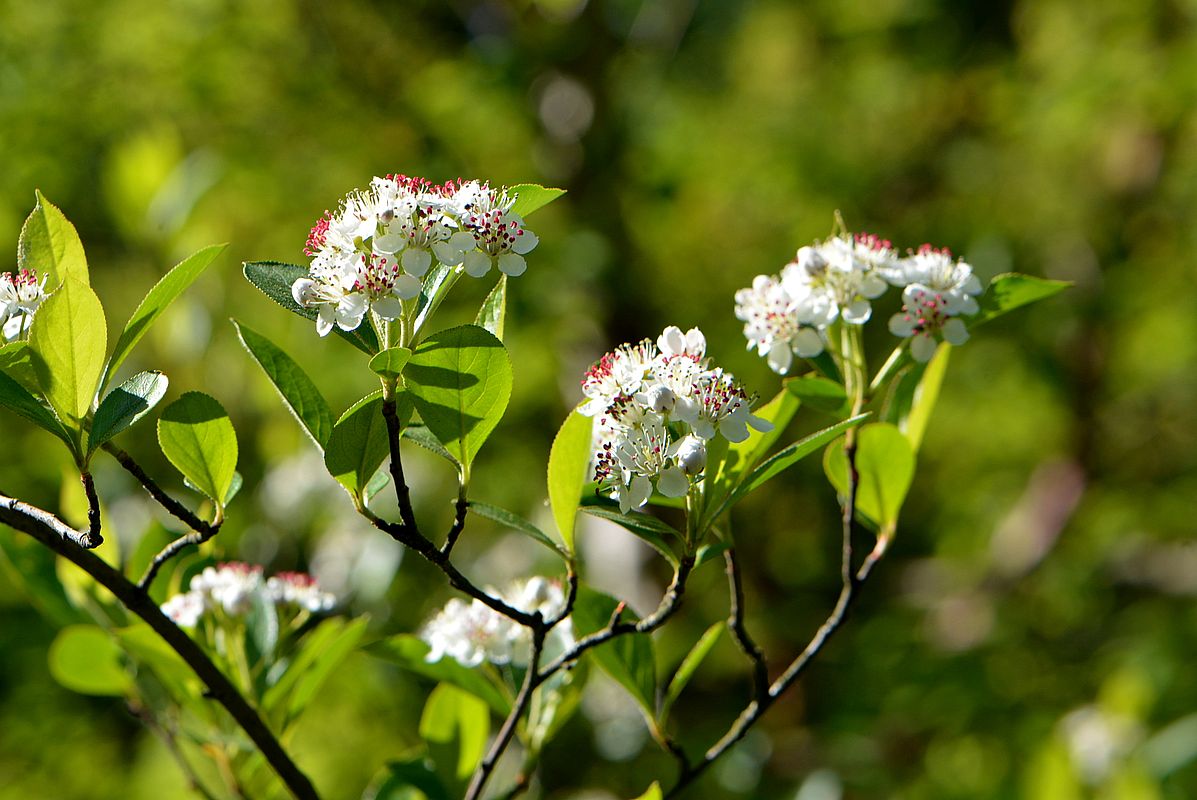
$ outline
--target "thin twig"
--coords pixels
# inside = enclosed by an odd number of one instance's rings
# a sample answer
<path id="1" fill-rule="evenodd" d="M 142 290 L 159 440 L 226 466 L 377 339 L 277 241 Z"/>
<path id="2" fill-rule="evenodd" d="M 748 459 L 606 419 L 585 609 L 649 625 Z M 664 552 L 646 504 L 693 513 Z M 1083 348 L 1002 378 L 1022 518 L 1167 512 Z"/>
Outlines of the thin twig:
<path id="1" fill-rule="evenodd" d="M 419 531 L 411 502 L 410 491 L 405 479 L 402 462 L 400 445 L 401 429 L 398 417 L 396 402 L 393 396 L 384 399 L 382 408 L 385 422 L 387 427 L 390 456 L 390 463 L 389 467 L 393 482 L 402 523 L 413 535 L 422 537 Z"/>
<path id="2" fill-rule="evenodd" d="M 465 495 L 464 486 L 462 486 L 455 504 L 455 515 L 453 523 L 439 552 L 443 558 L 447 559 L 456 543 L 464 528 L 469 505 Z"/>
<path id="3" fill-rule="evenodd" d="M 729 614 L 727 625 L 737 645 L 751 663 L 753 675 L 753 689 L 754 697 L 759 698 L 768 692 L 769 681 L 766 658 L 747 630 L 745 620 L 745 604 L 741 569 L 733 546 L 724 552 L 725 566 L 729 589 Z"/>
<path id="4" fill-rule="evenodd" d="M 28 534 L 56 553 L 71 561 L 107 589 L 131 611 L 145 621 L 187 664 L 208 689 L 207 695 L 224 707 L 259 749 L 293 795 L 300 800 L 319 800 L 312 784 L 291 759 L 264 721 L 194 640 L 166 617 L 146 592 L 134 584 L 119 571 L 93 553 L 80 547 L 80 534 L 50 513 L 7 497 L 0 497 L 0 522 Z"/>
<path id="5" fill-rule="evenodd" d="M 695 781 L 710 765 L 744 737 L 751 728 L 794 682 L 799 678 L 845 620 L 859 588 L 883 553 L 884 548 L 874 552 L 861 568 L 860 575 L 853 573 L 853 546 L 852 542 L 859 475 L 855 463 L 855 438 L 849 433 L 845 440 L 844 451 L 848 468 L 848 482 L 841 521 L 842 549 L 841 578 L 841 590 L 834 608 L 801 653 L 763 693 L 758 691 L 721 739 L 709 748 L 700 760 L 681 775 L 678 781 L 666 794 L 666 798 L 675 798 Z"/>
<path id="6" fill-rule="evenodd" d="M 540 660 L 543 650 L 546 632 L 543 624 L 532 628 L 532 646 L 526 675 L 511 710 L 504 722 L 491 747 L 474 772 L 465 796 L 465 800 L 478 800 L 498 761 L 510 743 L 519 721 L 531 699 L 532 693 L 536 687 Z"/>
<path id="7" fill-rule="evenodd" d="M 101 532 L 101 518 L 99 502 L 92 475 L 87 471 L 83 471 L 80 476 L 88 504 L 88 530 L 86 534 L 87 546 L 90 549 L 97 547 L 104 541 Z"/>
<path id="8" fill-rule="evenodd" d="M 187 547 L 200 545 L 212 538 L 219 530 L 221 524 L 218 523 L 210 527 L 207 531 L 190 533 L 172 542 L 165 547 L 153 558 L 138 583 L 138 587 L 147 591 L 163 565 Z"/>

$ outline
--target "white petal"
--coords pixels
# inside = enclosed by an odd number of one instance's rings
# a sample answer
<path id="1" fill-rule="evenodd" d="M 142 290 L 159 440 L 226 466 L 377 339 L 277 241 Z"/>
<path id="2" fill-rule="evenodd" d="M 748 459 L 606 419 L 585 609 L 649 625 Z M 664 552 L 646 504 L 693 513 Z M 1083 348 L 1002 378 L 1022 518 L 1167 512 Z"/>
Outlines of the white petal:
<path id="1" fill-rule="evenodd" d="M 401 274 L 395 280 L 392 290 L 395 295 L 402 299 L 411 299 L 419 296 L 422 289 L 422 283 L 419 278 L 406 274 Z"/>
<path id="2" fill-rule="evenodd" d="M 966 295 L 961 299 L 959 313 L 967 315 L 972 315 L 977 313 L 979 309 L 978 304 L 974 297 Z"/>
<path id="3" fill-rule="evenodd" d="M 689 482 L 684 472 L 679 468 L 675 466 L 666 469 L 658 478 L 657 487 L 660 493 L 668 497 L 680 497 L 685 496 L 689 488 Z"/>
<path id="4" fill-rule="evenodd" d="M 768 364 L 773 371 L 779 374 L 785 374 L 789 369 L 792 363 L 793 355 L 793 351 L 788 343 L 780 342 L 775 342 L 770 348 L 766 357 Z"/>
<path id="5" fill-rule="evenodd" d="M 899 337 L 904 338 L 914 335 L 915 318 L 912 314 L 896 313 L 889 319 L 888 326 L 890 332 Z"/>
<path id="6" fill-rule="evenodd" d="M 871 306 L 867 300 L 859 300 L 852 303 L 840 311 L 845 322 L 853 324 L 863 324 L 868 321 L 871 315 Z"/>
<path id="7" fill-rule="evenodd" d="M 945 341 L 953 345 L 963 345 L 969 338 L 969 333 L 963 321 L 957 318 L 953 318 L 946 321 L 942 327 L 942 333 Z"/>
<path id="8" fill-rule="evenodd" d="M 748 414 L 746 421 L 748 425 L 757 431 L 763 433 L 769 432 L 773 430 L 774 426 L 771 422 L 762 418 L 752 414 Z"/>
<path id="9" fill-rule="evenodd" d="M 736 443 L 741 442 L 747 439 L 749 434 L 745 420 L 739 418 L 737 414 L 733 416 L 726 417 L 719 423 L 719 431 L 729 442 Z"/>
<path id="10" fill-rule="evenodd" d="M 440 262 L 448 266 L 455 266 L 461 263 L 464 256 L 463 251 L 459 248 L 454 246 L 451 242 L 436 242 L 431 245 L 432 250 Z M 472 246 L 472 236 L 471 241 Z"/>
<path id="11" fill-rule="evenodd" d="M 499 271 L 511 277 L 517 277 L 523 274 L 527 270 L 527 265 L 523 256 L 513 253 L 504 253 L 497 258 Z"/>
<path id="12" fill-rule="evenodd" d="M 965 294 L 972 295 L 980 294 L 982 290 L 981 284 L 978 278 L 975 274 L 970 274 L 964 283 L 962 290 Z"/>
<path id="13" fill-rule="evenodd" d="M 473 234 L 467 231 L 458 231 L 453 234 L 448 241 L 449 246 L 463 253 L 467 252 L 476 248 L 477 242 Z"/>
<path id="14" fill-rule="evenodd" d="M 345 330 L 352 330 L 357 328 L 361 323 L 369 304 L 368 300 L 364 294 L 351 294 L 343 298 L 336 307 L 335 317 L 338 326 Z"/>
<path id="15" fill-rule="evenodd" d="M 868 274 L 863 279 L 861 285 L 860 293 L 865 297 L 871 299 L 878 297 L 885 292 L 887 285 L 882 278 L 875 274 Z"/>
<path id="16" fill-rule="evenodd" d="M 700 417 L 691 422 L 690 424 L 694 434 L 706 440 L 712 439 L 715 434 L 715 429 L 713 424 L 708 420 Z"/>
<path id="17" fill-rule="evenodd" d="M 422 277 L 427 271 L 431 264 L 431 254 L 428 250 L 420 249 L 410 248 L 403 252 L 401 260 L 402 265 L 406 273 L 417 278 Z"/>
<path id="18" fill-rule="evenodd" d="M 933 356 L 937 347 L 936 341 L 929 335 L 925 333 L 921 333 L 913 337 L 911 344 L 911 353 L 915 360 L 919 362 L 928 362 Z"/>
<path id="19" fill-rule="evenodd" d="M 491 261 L 490 257 L 476 249 L 465 255 L 463 263 L 465 272 L 471 276 L 476 278 L 485 276 L 491 267 Z"/>
<path id="20" fill-rule="evenodd" d="M 676 326 L 667 326 L 657 340 L 657 345 L 663 354 L 668 355 L 677 355 L 683 353 L 685 349 L 685 338 L 681 330 Z"/>
<path id="21" fill-rule="evenodd" d="M 537 246 L 539 241 L 537 235 L 525 228 L 517 237 L 511 248 L 513 252 L 522 255 L 529 253 Z"/>
<path id="22" fill-rule="evenodd" d="M 310 301 L 312 291 L 316 283 L 311 278 L 302 277 L 295 280 L 292 286 L 292 297 L 298 305 L 306 307 Z"/>
<path id="23" fill-rule="evenodd" d="M 652 485 L 650 479 L 645 476 L 637 476 L 632 479 L 631 483 L 627 488 L 628 499 L 632 508 L 639 508 L 645 505 L 652 492 Z"/>
<path id="24" fill-rule="evenodd" d="M 824 342 L 817 330 L 813 328 L 803 327 L 791 341 L 791 346 L 798 355 L 805 358 L 811 358 L 820 354 L 824 348 Z"/>
<path id="25" fill-rule="evenodd" d="M 389 296 L 374 301 L 371 305 L 372 310 L 381 317 L 388 320 L 393 320 L 399 318 L 403 313 L 403 306 L 401 300 L 394 296 Z"/>
<path id="26" fill-rule="evenodd" d="M 686 347 L 687 352 L 700 358 L 705 355 L 706 343 L 705 336 L 699 328 L 695 327 L 687 331 L 685 335 Z"/>
<path id="27" fill-rule="evenodd" d="M 400 226 L 396 225 L 393 230 L 382 236 L 375 237 L 372 242 L 373 249 L 376 253 L 387 254 L 394 254 L 404 249 L 406 242 L 406 238 L 400 232 Z"/>
<path id="28" fill-rule="evenodd" d="M 332 305 L 324 304 L 320 308 L 316 322 L 317 333 L 322 337 L 326 336 L 331 331 L 335 321 L 336 314 L 336 310 Z"/>

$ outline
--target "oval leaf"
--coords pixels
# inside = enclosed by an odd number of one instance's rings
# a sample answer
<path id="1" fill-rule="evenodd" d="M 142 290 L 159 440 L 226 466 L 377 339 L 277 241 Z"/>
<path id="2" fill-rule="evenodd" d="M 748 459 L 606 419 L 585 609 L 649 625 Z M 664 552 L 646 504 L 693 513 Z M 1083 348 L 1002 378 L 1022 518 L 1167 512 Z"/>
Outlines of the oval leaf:
<path id="1" fill-rule="evenodd" d="M 997 317 L 1021 307 L 1049 298 L 1071 286 L 1071 282 L 1045 279 L 1016 273 L 1006 273 L 994 277 L 979 300 L 980 311 L 977 316 L 967 323 L 970 330 Z"/>
<path id="2" fill-rule="evenodd" d="M 900 509 L 913 478 L 915 463 L 914 451 L 908 439 L 894 426 L 887 423 L 875 423 L 861 427 L 857 434 L 855 465 L 859 478 L 856 495 L 856 510 L 883 529 L 892 529 L 896 524 Z M 839 441 L 827 449 L 824 461 L 825 471 L 834 487 L 842 496 L 847 493 L 848 484 L 846 459 L 843 450 L 843 442 Z"/>
<path id="3" fill-rule="evenodd" d="M 249 281 L 280 306 L 306 319 L 315 320 L 318 314 L 318 309 L 304 307 L 296 303 L 292 295 L 292 286 L 297 278 L 309 276 L 309 271 L 306 267 L 278 262 L 244 262 L 243 272 Z M 370 325 L 364 323 L 351 331 L 346 331 L 337 326 L 332 327 L 333 332 L 366 354 L 372 356 L 380 351 L 376 334 Z"/>
<path id="4" fill-rule="evenodd" d="M 123 651 L 102 629 L 93 625 L 72 625 L 61 630 L 50 647 L 48 658 L 50 671 L 55 680 L 68 689 L 84 694 L 106 696 L 121 696 L 132 689 L 132 680 L 123 665 Z"/>
<path id="5" fill-rule="evenodd" d="M 393 347 L 382 351 L 370 360 L 369 366 L 372 371 L 385 378 L 398 378 L 402 373 L 404 368 L 412 356 L 412 352 L 408 349 L 403 347 Z"/>
<path id="6" fill-rule="evenodd" d="M 318 389 L 301 367 L 282 350 L 268 339 L 234 320 L 233 323 L 243 344 L 271 381 L 283 399 L 285 404 L 314 442 L 323 449 L 333 428 L 332 414 L 326 401 Z"/>
<path id="7" fill-rule="evenodd" d="M 517 198 L 510 211 L 522 217 L 526 217 L 535 211 L 552 202 L 565 194 L 565 190 L 557 188 L 549 188 L 536 184 L 521 184 L 507 188 L 508 195 L 515 194 Z"/>
<path id="8" fill-rule="evenodd" d="M 22 341 L 14 341 L 0 347 L 0 371 L 6 374 L 30 392 L 36 392 L 40 390 L 33 364 L 34 356 L 27 343 Z"/>
<path id="9" fill-rule="evenodd" d="M 493 334 L 475 325 L 465 325 L 434 334 L 417 347 L 404 373 L 407 390 L 424 424 L 462 465 L 467 479 L 471 462 L 506 410 L 512 387 L 512 370 L 505 348 Z"/>
<path id="10" fill-rule="evenodd" d="M 232 486 L 238 457 L 238 445 L 233 425 L 221 404 L 213 398 L 200 392 L 187 392 L 165 408 L 158 424 L 158 437 L 160 446 L 167 459 L 197 488 L 222 508 Z"/>
<path id="11" fill-rule="evenodd" d="M 473 501 L 469 503 L 469 510 L 477 515 L 524 534 L 550 549 L 556 554 L 568 560 L 571 556 L 547 535 L 529 521 L 510 511 L 490 504 Z"/>
<path id="12" fill-rule="evenodd" d="M 453 766 L 452 777 L 462 781 L 472 773 L 485 752 L 490 726 L 490 714 L 486 703 L 469 693 L 446 683 L 437 686 L 428 698 L 419 725 L 420 736 L 427 742 L 437 768 Z"/>
<path id="13" fill-rule="evenodd" d="M 152 371 L 139 373 L 110 392 L 100 404 L 94 416 L 87 452 L 93 452 L 102 444 L 140 420 L 160 401 L 167 391 L 169 381 L 163 373 Z"/>
<path id="14" fill-rule="evenodd" d="M 574 551 L 574 531 L 576 514 L 581 500 L 583 488 L 587 481 L 593 442 L 593 419 L 573 410 L 565 420 L 555 437 L 551 448 L 547 475 L 549 500 L 552 513 L 562 539 L 570 552 Z"/>
<path id="15" fill-rule="evenodd" d="M 226 243 L 207 247 L 193 254 L 178 264 L 162 277 L 146 295 L 131 316 L 117 340 L 105 371 L 106 381 L 113 376 L 132 350 L 156 320 L 175 299 L 198 278 L 214 259 L 226 249 Z"/>
<path id="16" fill-rule="evenodd" d="M 580 509 L 592 516 L 612 522 L 619 525 L 643 540 L 663 556 L 674 566 L 678 565 L 678 558 L 668 543 L 667 537 L 672 536 L 681 539 L 681 535 L 669 525 L 650 515 L 636 512 L 623 515 L 617 507 L 597 506 L 585 506 Z"/>
<path id="17" fill-rule="evenodd" d="M 70 277 L 40 305 L 28 344 L 35 355 L 33 365 L 44 394 L 61 419 L 68 422 L 81 420 L 91 408 L 104 362 L 107 339 L 106 323 L 101 303 L 90 287 Z"/>
<path id="18" fill-rule="evenodd" d="M 837 382 L 821 376 L 810 375 L 784 380 L 786 390 L 808 407 L 838 417 L 844 416 L 849 410 L 849 406 L 846 391 L 842 385 Z"/>
<path id="19" fill-rule="evenodd" d="M 382 410 L 383 399 L 381 392 L 375 392 L 354 404 L 335 424 L 328 438 L 325 450 L 325 465 L 332 476 L 358 501 L 362 500 L 364 489 L 389 453 L 388 433 Z"/>
<path id="20" fill-rule="evenodd" d="M 40 192 L 36 191 L 36 205 L 22 227 L 18 245 L 18 269 L 33 269 L 50 276 L 47 286 L 52 289 L 62 284 L 65 279 L 70 278 L 89 286 L 89 274 L 85 254 L 76 229 L 60 210 L 46 199 Z"/>
<path id="21" fill-rule="evenodd" d="M 475 324 L 494 334 L 499 340 L 503 340 L 505 324 L 507 275 L 503 274 L 500 278 L 481 306 L 476 319 Z"/>
<path id="22" fill-rule="evenodd" d="M 3 372 L 0 372 L 0 406 L 5 407 L 57 436 L 74 450 L 74 444 L 70 436 L 52 411 L 45 406 L 22 386 Z"/>

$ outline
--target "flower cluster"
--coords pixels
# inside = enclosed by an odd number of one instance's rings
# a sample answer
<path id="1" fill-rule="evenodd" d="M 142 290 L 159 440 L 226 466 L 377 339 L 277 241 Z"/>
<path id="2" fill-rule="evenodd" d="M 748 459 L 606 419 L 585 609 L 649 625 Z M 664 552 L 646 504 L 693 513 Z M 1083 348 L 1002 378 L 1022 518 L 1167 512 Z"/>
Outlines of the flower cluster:
<path id="1" fill-rule="evenodd" d="M 45 291 L 47 276 L 38 277 L 35 270 L 22 269 L 14 273 L 8 272 L 0 273 L 0 334 L 4 341 L 11 341 L 19 337 L 30 325 L 35 312 L 47 295 Z"/>
<path id="2" fill-rule="evenodd" d="M 748 395 L 733 376 L 718 368 L 711 368 L 705 355 L 706 341 L 697 327 L 685 333 L 671 325 L 653 342 L 649 340 L 623 345 L 605 355 L 589 369 L 581 385 L 586 399 L 579 412 L 596 418 L 595 479 L 609 486 L 624 512 L 645 505 L 655 485 L 660 494 L 675 498 L 687 494 L 691 479 L 701 475 L 706 465 L 706 443 L 718 433 L 733 443 L 747 439 L 750 427 L 764 432 L 772 425 L 750 413 L 756 397 Z"/>
<path id="3" fill-rule="evenodd" d="M 207 567 L 191 579 L 189 591 L 169 598 L 162 606 L 162 611 L 181 627 L 194 627 L 205 612 L 219 610 L 229 617 L 246 615 L 253 607 L 257 599 L 261 598 L 281 609 L 313 613 L 330 611 L 337 601 L 332 594 L 322 591 L 310 575 L 287 571 L 263 580 L 262 567 L 236 562 Z"/>
<path id="4" fill-rule="evenodd" d="M 426 660 L 433 663 L 447 656 L 466 666 L 472 667 L 484 663 L 527 665 L 531 644 L 531 633 L 529 629 L 500 614 L 478 600 L 467 602 L 454 598 L 421 629 L 420 636 L 430 647 Z M 488 593 L 501 599 L 509 605 L 529 613 L 540 612 L 543 618 L 552 619 L 564 610 L 566 600 L 560 583 L 540 577 L 513 582 L 502 592 L 488 588 Z M 545 652 L 550 659 L 574 645 L 572 622 L 567 618 L 553 627 L 546 639 Z"/>
<path id="5" fill-rule="evenodd" d="M 975 297 L 982 287 L 967 263 L 953 260 L 949 252 L 926 245 L 902 258 L 889 241 L 868 233 L 836 237 L 798 250 L 796 256 L 777 276 L 758 275 L 751 286 L 735 293 L 736 317 L 743 321 L 749 349 L 757 349 L 776 373 L 787 373 L 795 356 L 809 358 L 819 355 L 826 345 L 828 328 L 839 319 L 845 324 L 862 325 L 872 317 L 872 301 L 881 296 L 889 285 L 903 288 L 904 308 L 889 321 L 890 331 L 903 338 L 912 337 L 911 351 L 916 360 L 925 361 L 933 355 L 938 337 L 957 345 L 967 339 L 967 330 L 957 315 L 977 313 Z"/>
<path id="6" fill-rule="evenodd" d="M 474 277 L 483 277 L 494 266 L 513 278 L 527 270 L 523 256 L 535 248 L 539 240 L 512 209 L 516 196 L 486 183 L 462 180 L 435 185 L 422 178 L 391 175 L 374 179 L 368 189 L 347 194 L 336 213 L 328 213 L 312 228 L 304 253 L 312 258 L 309 275 L 295 280 L 291 295 L 300 306 L 319 309 L 317 329 L 322 337 L 336 325 L 345 330 L 357 329 L 368 310 L 391 321 L 403 315 L 403 301 L 420 295 L 421 279 L 435 262 L 459 269 Z"/>

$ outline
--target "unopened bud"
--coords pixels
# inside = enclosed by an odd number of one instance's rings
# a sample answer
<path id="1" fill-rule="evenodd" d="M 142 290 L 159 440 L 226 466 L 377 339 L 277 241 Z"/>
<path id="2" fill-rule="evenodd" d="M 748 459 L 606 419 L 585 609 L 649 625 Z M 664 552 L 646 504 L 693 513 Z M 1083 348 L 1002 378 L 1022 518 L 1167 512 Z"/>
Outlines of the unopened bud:
<path id="1" fill-rule="evenodd" d="M 691 435 L 682 440 L 676 455 L 678 464 L 685 474 L 691 477 L 699 475 L 705 468 L 707 461 L 707 451 L 705 442 L 699 437 Z"/>

